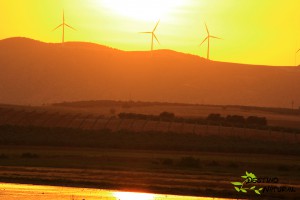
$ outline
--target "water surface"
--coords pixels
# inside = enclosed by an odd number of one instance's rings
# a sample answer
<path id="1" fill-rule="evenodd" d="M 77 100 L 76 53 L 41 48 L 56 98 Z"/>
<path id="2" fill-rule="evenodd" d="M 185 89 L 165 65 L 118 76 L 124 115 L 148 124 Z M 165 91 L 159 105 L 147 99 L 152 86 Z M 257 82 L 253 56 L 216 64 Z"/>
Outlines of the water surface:
<path id="1" fill-rule="evenodd" d="M 144 193 L 132 192 L 127 192 L 108 190 L 97 189 L 79 188 L 68 187 L 52 186 L 45 186 L 24 184 L 20 184 L 0 183 L 0 199 L 11 200 L 224 200 L 226 199 L 218 198 L 197 197 L 187 196 L 170 195 L 156 194 Z"/>

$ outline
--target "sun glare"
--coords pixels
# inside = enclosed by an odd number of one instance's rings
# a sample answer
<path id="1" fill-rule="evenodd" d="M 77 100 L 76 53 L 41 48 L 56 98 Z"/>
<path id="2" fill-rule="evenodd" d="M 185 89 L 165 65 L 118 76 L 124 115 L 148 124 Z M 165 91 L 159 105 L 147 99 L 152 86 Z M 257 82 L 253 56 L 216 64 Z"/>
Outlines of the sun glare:
<path id="1" fill-rule="evenodd" d="M 126 192 L 114 192 L 113 195 L 117 200 L 152 200 L 154 199 L 154 195 L 152 194 L 142 193 Z"/>
<path id="2" fill-rule="evenodd" d="M 184 4 L 187 0 L 104 0 L 102 1 L 101 1 L 106 8 L 109 9 L 117 14 L 127 17 L 139 20 L 149 21 L 152 20 L 156 20 L 164 17 L 174 10 L 177 7 Z"/>

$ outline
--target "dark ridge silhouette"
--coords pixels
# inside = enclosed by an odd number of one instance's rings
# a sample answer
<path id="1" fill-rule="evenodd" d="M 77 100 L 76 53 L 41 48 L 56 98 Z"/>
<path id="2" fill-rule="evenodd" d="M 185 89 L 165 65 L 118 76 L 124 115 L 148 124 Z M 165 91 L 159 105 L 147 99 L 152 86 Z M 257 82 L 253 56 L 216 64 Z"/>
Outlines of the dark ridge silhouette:
<path id="1" fill-rule="evenodd" d="M 100 45 L 82 42 L 67 42 L 63 44 L 45 43 L 25 38 L 10 38 L 0 41 L 0 92 L 0 103 L 15 104 L 36 104 L 97 99 L 128 100 L 130 95 L 134 101 L 148 101 L 232 105 L 245 105 L 289 108 L 293 99 L 295 108 L 300 106 L 300 67 L 279 67 L 239 64 L 210 61 L 194 55 L 180 53 L 170 50 L 139 51 L 129 52 L 118 50 Z"/>

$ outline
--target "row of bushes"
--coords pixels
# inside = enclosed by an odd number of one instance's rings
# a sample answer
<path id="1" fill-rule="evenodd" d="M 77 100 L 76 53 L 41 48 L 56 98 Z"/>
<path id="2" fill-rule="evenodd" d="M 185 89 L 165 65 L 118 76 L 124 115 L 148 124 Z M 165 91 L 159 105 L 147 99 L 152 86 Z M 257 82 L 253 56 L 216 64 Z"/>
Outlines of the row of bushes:
<path id="1" fill-rule="evenodd" d="M 174 114 L 174 113 L 167 112 L 163 112 L 159 115 L 149 115 L 145 114 L 129 113 L 121 113 L 118 115 L 120 119 L 136 119 L 149 120 L 153 120 L 158 121 L 156 120 L 167 121 L 174 121 L 176 118 Z"/>
<path id="2" fill-rule="evenodd" d="M 124 119 L 133 119 L 150 120 L 154 120 L 178 122 L 192 123 L 203 124 L 207 124 L 209 123 L 213 125 L 217 125 L 232 126 L 232 125 L 239 126 L 246 126 L 244 125 L 253 126 L 267 126 L 267 119 L 264 117 L 250 116 L 246 118 L 242 116 L 236 115 L 229 115 L 225 117 L 224 117 L 219 114 L 211 114 L 206 118 L 199 118 L 201 117 L 193 118 L 176 117 L 174 113 L 167 112 L 163 112 L 158 115 L 151 115 L 132 113 L 121 113 L 119 114 L 119 118 Z"/>
<path id="3" fill-rule="evenodd" d="M 244 116 L 236 115 L 228 115 L 225 117 L 224 117 L 219 114 L 211 114 L 206 118 L 209 122 L 210 121 L 221 123 L 228 122 L 226 123 L 237 124 L 244 124 L 258 126 L 267 126 L 267 119 L 264 117 L 250 116 L 246 118 Z"/>
<path id="4" fill-rule="evenodd" d="M 151 115 L 132 113 L 121 113 L 118 115 L 120 119 L 128 119 L 161 121 L 183 123 L 186 123 L 204 125 L 211 125 L 229 127 L 247 128 L 261 130 L 279 131 L 280 132 L 296 133 L 300 134 L 300 129 L 287 127 L 272 126 L 268 126 L 268 122 L 265 117 L 251 116 L 247 117 L 236 115 L 230 115 L 223 117 L 219 114 L 210 114 L 205 118 L 197 117 L 191 118 L 174 116 L 176 114 L 168 112 L 163 112 L 158 115 Z"/>

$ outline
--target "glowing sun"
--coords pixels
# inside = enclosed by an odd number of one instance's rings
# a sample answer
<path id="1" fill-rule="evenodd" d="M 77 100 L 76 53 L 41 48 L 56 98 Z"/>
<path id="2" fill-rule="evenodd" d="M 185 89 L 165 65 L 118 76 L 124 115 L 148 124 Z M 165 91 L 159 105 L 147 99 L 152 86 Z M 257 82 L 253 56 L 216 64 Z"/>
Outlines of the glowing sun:
<path id="1" fill-rule="evenodd" d="M 187 1 L 188 0 L 103 0 L 102 2 L 104 6 L 117 14 L 136 19 L 141 20 L 149 21 L 152 20 L 157 20 L 167 15 L 171 12 L 177 7 L 181 5 Z"/>

